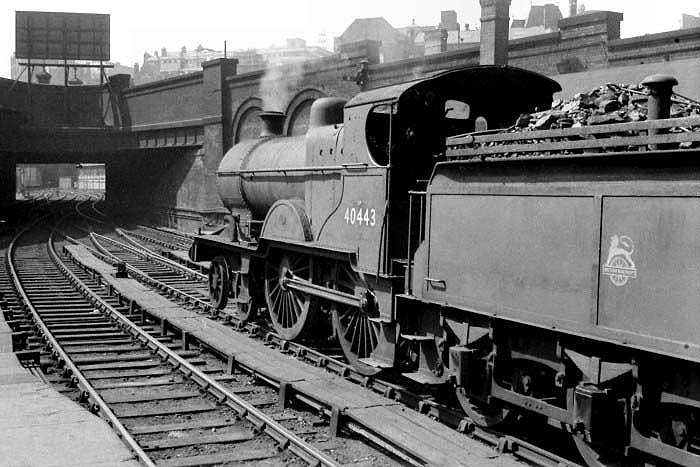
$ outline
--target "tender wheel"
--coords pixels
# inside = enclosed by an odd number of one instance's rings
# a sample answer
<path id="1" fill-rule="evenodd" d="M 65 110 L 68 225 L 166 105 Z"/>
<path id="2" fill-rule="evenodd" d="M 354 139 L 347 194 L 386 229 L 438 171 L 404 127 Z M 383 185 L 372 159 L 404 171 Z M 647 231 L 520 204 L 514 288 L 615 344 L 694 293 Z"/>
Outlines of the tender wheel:
<path id="1" fill-rule="evenodd" d="M 572 434 L 575 444 L 587 466 L 592 467 L 617 467 L 622 465 L 622 453 L 612 454 L 601 453 L 585 440 L 583 435 L 579 434 Z"/>
<path id="2" fill-rule="evenodd" d="M 275 330 L 286 340 L 302 339 L 309 336 L 321 320 L 319 300 L 285 286 L 285 278 L 294 276 L 312 282 L 314 269 L 313 260 L 310 256 L 286 252 L 273 255 L 265 262 L 265 296 L 270 317 Z"/>
<path id="3" fill-rule="evenodd" d="M 349 363 L 360 373 L 366 375 L 372 375 L 378 373 L 381 369 L 362 363 L 360 359 L 368 357 L 377 346 L 379 342 L 379 324 L 371 321 L 369 318 L 379 317 L 376 301 L 373 294 L 369 291 L 361 279 L 348 265 L 338 264 L 331 268 L 327 286 L 345 293 L 357 295 L 362 297 L 363 307 L 359 308 L 334 302 L 330 304 L 334 332 Z"/>
<path id="4" fill-rule="evenodd" d="M 571 434 L 574 443 L 586 465 L 589 467 L 616 467 L 638 465 L 629 462 L 630 459 L 625 458 L 623 441 L 612 439 L 608 436 L 596 443 L 592 443 L 587 434 L 579 432 Z M 612 417 L 607 425 L 614 426 L 624 426 L 626 422 L 618 419 L 621 417 L 627 418 L 627 408 L 617 417 Z M 619 435 L 622 428 L 614 430 L 615 435 Z M 571 410 L 573 401 L 569 400 L 568 409 Z M 627 406 L 627 402 L 623 405 Z"/>
<path id="5" fill-rule="evenodd" d="M 464 411 L 467 415 L 476 425 L 489 428 L 498 426 L 507 419 L 509 412 L 507 408 L 494 404 L 484 404 L 476 402 L 470 398 L 466 391 L 463 387 L 459 386 L 456 389 L 456 397 Z"/>
<path id="6" fill-rule="evenodd" d="M 228 260 L 222 256 L 217 256 L 212 260 L 209 271 L 209 291 L 210 301 L 213 306 L 218 309 L 223 309 L 227 304 L 230 291 L 230 266 Z"/>
<path id="7" fill-rule="evenodd" d="M 677 448 L 685 450 L 690 450 L 696 440 L 700 439 L 700 434 L 698 430 L 698 421 L 700 421 L 700 410 L 695 408 L 680 404 L 661 404 L 659 412 L 663 414 L 659 428 L 657 437 L 665 443 Z"/>
<path id="8" fill-rule="evenodd" d="M 465 413 L 477 426 L 488 428 L 495 427 L 505 422 L 509 417 L 510 409 L 497 401 L 482 402 L 487 399 L 489 394 L 489 387 L 494 367 L 494 344 L 488 331 L 482 328 L 480 337 L 475 340 L 468 346 L 475 351 L 474 361 L 469 363 L 469 381 L 465 382 L 465 386 L 456 386 L 455 391 L 456 398 Z"/>

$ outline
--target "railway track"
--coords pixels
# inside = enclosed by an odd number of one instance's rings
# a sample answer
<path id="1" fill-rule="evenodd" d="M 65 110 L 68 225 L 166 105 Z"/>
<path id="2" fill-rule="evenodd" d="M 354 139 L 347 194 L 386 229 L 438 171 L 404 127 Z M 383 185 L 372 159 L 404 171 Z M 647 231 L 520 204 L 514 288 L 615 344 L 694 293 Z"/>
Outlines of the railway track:
<path id="1" fill-rule="evenodd" d="M 192 238 L 184 234 L 181 234 L 157 228 L 140 225 L 133 229 L 130 229 L 127 233 L 148 243 L 171 249 L 179 249 L 185 251 L 189 250 L 192 243 Z"/>
<path id="2" fill-rule="evenodd" d="M 409 384 L 401 378 L 395 378 L 390 375 L 381 378 L 362 376 L 346 363 L 339 351 L 333 351 L 334 347 L 311 347 L 284 340 L 263 323 L 244 322 L 236 317 L 235 308 L 216 310 L 208 303 L 207 276 L 172 261 L 133 241 L 122 241 L 127 233 L 116 231 L 111 234 L 103 235 L 91 233 L 90 237 L 96 250 L 95 254 L 102 259 L 113 264 L 124 262 L 131 276 L 149 285 L 166 297 L 186 307 L 208 316 L 214 320 L 221 321 L 253 337 L 257 337 L 286 354 L 293 354 L 313 365 L 320 366 L 333 373 L 403 404 L 472 437 L 493 446 L 502 452 L 508 452 L 533 465 L 546 466 L 577 466 L 579 462 L 568 459 L 572 453 L 567 451 L 567 459 L 546 448 L 538 447 L 538 443 L 528 441 L 527 428 L 517 427 L 522 436 L 515 436 L 478 427 L 459 410 L 439 402 L 439 396 L 432 392 Z M 562 434 L 554 430 L 552 436 Z"/>
<path id="3" fill-rule="evenodd" d="M 140 280 L 154 286 L 164 295 L 172 299 L 176 299 L 182 305 L 187 307 L 195 305 L 208 312 L 212 310 L 208 303 L 208 278 L 201 273 L 162 256 L 138 244 L 121 242 L 117 234 L 107 234 L 103 235 L 91 232 L 89 238 L 93 246 L 100 252 L 116 263 L 123 262 L 128 265 L 132 274 L 140 274 Z M 235 312 L 234 306 L 220 311 L 225 315 L 234 316 Z"/>
<path id="4" fill-rule="evenodd" d="M 208 263 L 198 263 L 190 260 L 188 252 L 192 242 L 189 237 L 169 232 L 164 232 L 158 229 L 143 226 L 139 226 L 133 229 L 124 229 L 119 232 L 123 240 L 132 243 L 136 243 L 139 248 L 146 249 L 155 252 L 161 256 L 176 262 L 192 270 L 197 271 L 203 274 L 208 274 L 209 268 Z"/>
<path id="5" fill-rule="evenodd" d="M 105 214 L 97 208 L 97 204 L 101 202 L 103 198 L 99 197 L 94 199 L 88 198 L 86 201 L 87 206 L 83 206 L 81 202 L 75 205 L 75 209 L 78 214 L 85 219 L 93 223 L 98 223 L 96 224 L 102 225 L 106 224 L 105 218 Z"/>
<path id="6" fill-rule="evenodd" d="M 19 234 L 6 251 L 6 267 L 21 305 L 50 351 L 42 356 L 43 363 L 56 369 L 50 379 L 65 385 L 64 392 L 71 394 L 108 421 L 141 461 L 147 465 L 201 465 L 264 459 L 268 465 L 338 465 L 368 451 L 367 445 L 350 440 L 340 444 L 333 440 L 333 458 L 326 453 L 330 438 L 328 423 L 314 413 L 297 408 L 280 407 L 276 393 L 249 374 L 222 363 L 219 359 L 157 327 L 141 314 L 135 313 L 104 289 L 99 279 L 91 276 L 60 254 L 48 229 L 37 223 Z M 380 465 L 398 463 L 372 448 L 371 457 Z"/>

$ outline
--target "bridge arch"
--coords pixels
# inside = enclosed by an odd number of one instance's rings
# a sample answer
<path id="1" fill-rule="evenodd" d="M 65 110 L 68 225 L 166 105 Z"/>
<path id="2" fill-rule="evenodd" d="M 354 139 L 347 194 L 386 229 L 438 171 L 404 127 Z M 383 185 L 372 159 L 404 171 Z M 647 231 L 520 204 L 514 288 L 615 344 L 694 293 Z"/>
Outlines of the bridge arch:
<path id="1" fill-rule="evenodd" d="M 251 97 L 238 106 L 232 121 L 232 139 L 234 144 L 249 139 L 257 138 L 260 134 L 262 128 L 262 124 L 259 115 L 263 108 L 263 102 L 261 98 L 255 97 Z"/>
<path id="2" fill-rule="evenodd" d="M 309 88 L 301 91 L 294 96 L 290 101 L 285 112 L 287 116 L 284 128 L 284 134 L 291 136 L 305 134 L 308 129 L 311 104 L 317 99 L 325 96 L 325 93 L 315 88 Z"/>

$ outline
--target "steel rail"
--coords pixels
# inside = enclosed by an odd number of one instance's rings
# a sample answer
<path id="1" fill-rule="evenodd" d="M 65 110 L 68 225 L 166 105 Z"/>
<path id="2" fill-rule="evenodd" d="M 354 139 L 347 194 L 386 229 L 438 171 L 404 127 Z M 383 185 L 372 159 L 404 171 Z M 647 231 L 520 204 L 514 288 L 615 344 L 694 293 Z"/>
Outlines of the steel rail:
<path id="1" fill-rule="evenodd" d="M 205 312 L 215 310 L 215 308 L 208 302 L 180 290 L 154 278 L 142 271 L 117 257 L 99 244 L 96 237 L 100 234 L 90 233 L 90 237 L 97 250 L 84 245 L 93 255 L 110 264 L 115 266 L 121 263 L 125 264 L 127 270 L 131 275 L 148 284 L 171 295 L 177 296 L 186 302 L 199 307 Z M 80 243 L 72 239 L 68 238 L 71 242 Z"/>
<path id="2" fill-rule="evenodd" d="M 208 277 L 203 274 L 186 267 L 181 264 L 160 255 L 140 245 L 136 246 L 128 245 L 99 234 L 94 234 L 98 237 L 104 239 L 118 247 L 133 253 L 147 258 L 178 270 L 190 278 L 195 279 L 206 284 L 208 281 Z M 128 235 L 121 228 L 116 228 L 115 230 L 118 234 L 123 236 L 129 241 L 134 241 L 128 239 Z"/>
<path id="3" fill-rule="evenodd" d="M 96 205 L 96 204 L 104 199 L 105 198 L 101 197 L 97 199 L 96 199 L 91 203 L 91 207 L 93 211 L 100 215 L 104 217 L 106 217 L 106 214 L 98 209 Z"/>
<path id="4" fill-rule="evenodd" d="M 173 237 L 183 241 L 192 240 L 193 236 L 188 233 L 176 231 L 172 231 L 161 227 L 152 227 L 139 225 L 138 227 L 158 232 L 167 236 Z"/>
<path id="5" fill-rule="evenodd" d="M 274 439 L 279 445 L 281 449 L 288 449 L 312 465 L 322 465 L 332 467 L 340 466 L 336 462 L 306 442 L 233 392 L 229 390 L 152 336 L 100 297 L 71 271 L 56 255 L 55 262 L 57 266 L 76 287 L 96 308 L 115 320 L 120 328 L 145 345 L 159 356 L 164 363 L 168 363 L 187 377 L 196 383 L 205 391 L 214 396 L 219 404 L 224 404 L 236 411 L 238 415 L 252 423 L 258 432 L 264 432 Z"/>
<path id="6" fill-rule="evenodd" d="M 146 228 L 167 234 L 173 237 L 177 237 L 189 240 L 193 240 L 193 234 L 186 232 L 168 228 L 155 226 L 156 227 L 150 227 L 146 226 Z"/>
<path id="7" fill-rule="evenodd" d="M 83 390 L 86 397 L 92 400 L 92 412 L 96 412 L 98 408 L 101 416 L 105 418 L 110 425 L 117 433 L 123 441 L 145 466 L 155 466 L 155 464 L 142 449 L 95 389 L 91 385 L 55 338 L 30 300 L 22 284 L 12 259 L 17 240 L 39 222 L 50 215 L 46 215 L 38 219 L 26 227 L 17 234 L 6 251 L 7 265 L 18 294 L 31 314 L 35 323 L 56 355 L 77 381 L 77 385 Z M 52 244 L 53 232 L 47 245 L 47 249 L 52 260 L 54 260 L 55 251 Z"/>
<path id="8" fill-rule="evenodd" d="M 140 243 L 132 237 L 129 233 L 124 230 L 120 228 L 115 228 L 115 232 L 117 232 L 121 238 L 122 238 L 132 246 L 154 255 L 159 255 L 157 253 L 146 246 Z"/>
<path id="9" fill-rule="evenodd" d="M 134 247 L 139 248 L 154 254 L 161 258 L 165 258 L 174 262 L 188 269 L 202 274 L 208 277 L 204 272 L 208 272 L 209 267 L 195 262 L 188 259 L 179 258 L 174 254 L 172 250 L 184 250 L 181 246 L 152 238 L 145 235 L 134 232 L 126 231 L 119 229 L 122 233 L 123 238 Z M 156 252 L 148 247 L 143 243 L 154 243 L 159 246 L 163 247 L 171 251 L 166 251 Z"/>
<path id="10" fill-rule="evenodd" d="M 103 225 L 107 223 L 104 220 L 98 219 L 83 212 L 79 209 L 81 204 L 84 203 L 88 202 L 91 198 L 87 198 L 87 199 L 76 205 L 75 209 L 80 216 L 85 218 L 89 220 Z"/>
<path id="11" fill-rule="evenodd" d="M 127 251 L 145 259 L 151 259 L 167 265 L 179 270 L 184 274 L 191 278 L 203 281 L 208 280 L 206 276 L 198 272 L 192 270 L 180 264 L 159 255 L 147 249 L 126 244 L 100 234 L 95 233 L 91 233 L 97 238 L 106 241 L 119 248 Z M 116 228 L 115 230 L 118 234 L 121 229 Z"/>
<path id="12" fill-rule="evenodd" d="M 130 231 L 124 231 L 125 239 L 135 246 L 148 250 L 162 257 L 164 257 L 184 266 L 191 270 L 207 275 L 209 271 L 209 261 L 203 262 L 198 262 L 192 261 L 189 257 L 185 258 L 178 256 L 176 251 L 181 250 L 187 251 L 190 247 L 176 243 L 171 243 L 151 237 L 142 233 Z M 164 248 L 166 250 L 154 251 L 145 245 L 151 243 Z"/>
<path id="13" fill-rule="evenodd" d="M 78 199 L 74 200 L 77 201 L 74 208 L 76 212 L 79 216 L 84 217 L 87 219 L 89 219 L 90 218 L 81 211 L 80 210 L 81 205 L 86 202 L 88 201 L 88 199 L 80 200 L 76 200 Z"/>
<path id="14" fill-rule="evenodd" d="M 128 235 L 144 241 L 153 243 L 162 247 L 172 249 L 173 246 L 177 246 L 172 243 L 169 243 L 165 241 L 157 239 L 135 232 L 128 232 Z"/>

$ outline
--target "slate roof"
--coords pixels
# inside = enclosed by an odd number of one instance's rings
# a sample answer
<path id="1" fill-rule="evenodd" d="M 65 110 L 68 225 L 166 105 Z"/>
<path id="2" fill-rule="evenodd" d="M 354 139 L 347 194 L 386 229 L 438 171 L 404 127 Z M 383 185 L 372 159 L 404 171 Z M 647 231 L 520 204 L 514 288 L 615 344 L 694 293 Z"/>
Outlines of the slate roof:
<path id="1" fill-rule="evenodd" d="M 382 17 L 376 17 L 372 18 L 363 18 L 355 19 L 342 34 L 339 38 L 341 42 L 346 44 L 366 40 L 376 40 L 380 41 L 384 44 L 392 42 L 399 42 L 407 40 L 406 36 L 390 25 L 386 19 Z"/>

